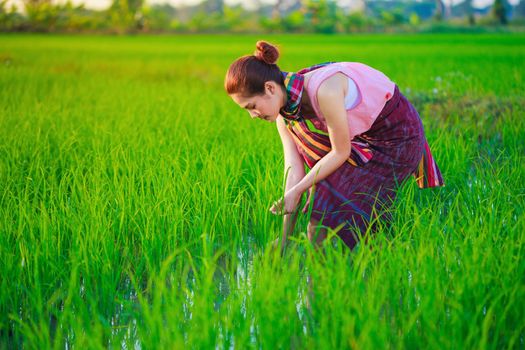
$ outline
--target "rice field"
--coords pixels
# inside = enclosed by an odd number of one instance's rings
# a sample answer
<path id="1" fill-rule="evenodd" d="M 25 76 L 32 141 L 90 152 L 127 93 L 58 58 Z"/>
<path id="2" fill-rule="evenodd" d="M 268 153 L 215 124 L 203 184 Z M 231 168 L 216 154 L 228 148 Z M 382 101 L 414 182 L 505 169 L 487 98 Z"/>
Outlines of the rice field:
<path id="1" fill-rule="evenodd" d="M 73 348 L 169 349 L 174 348 L 233 349 L 525 349 L 525 34 L 450 35 L 258 36 L 71 36 L 3 34 L 0 43 L 0 348 L 52 349 Z M 270 244 L 282 232 L 282 218 L 269 213 L 270 204 L 283 194 L 283 150 L 274 124 L 253 120 L 230 100 L 222 86 L 227 67 L 238 56 L 252 53 L 257 39 L 265 39 L 281 46 L 280 69 L 293 70 L 324 61 L 360 61 L 381 70 L 396 83 L 420 111 L 430 145 L 446 181 L 446 187 L 422 191 L 410 180 L 399 190 L 392 227 L 349 252 L 335 236 L 316 251 L 305 237 L 308 216 L 302 216 L 290 246 L 282 256 Z"/>

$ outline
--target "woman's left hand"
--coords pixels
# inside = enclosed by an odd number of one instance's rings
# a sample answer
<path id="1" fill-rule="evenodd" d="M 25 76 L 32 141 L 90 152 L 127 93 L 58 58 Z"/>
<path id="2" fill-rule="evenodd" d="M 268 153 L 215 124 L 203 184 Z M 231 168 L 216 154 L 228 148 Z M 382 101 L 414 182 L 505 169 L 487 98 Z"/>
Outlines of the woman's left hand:
<path id="1" fill-rule="evenodd" d="M 270 209 L 271 212 L 276 215 L 283 215 L 290 214 L 296 211 L 298 205 L 301 198 L 301 193 L 293 188 L 285 193 L 284 197 L 273 203 L 272 207 Z"/>

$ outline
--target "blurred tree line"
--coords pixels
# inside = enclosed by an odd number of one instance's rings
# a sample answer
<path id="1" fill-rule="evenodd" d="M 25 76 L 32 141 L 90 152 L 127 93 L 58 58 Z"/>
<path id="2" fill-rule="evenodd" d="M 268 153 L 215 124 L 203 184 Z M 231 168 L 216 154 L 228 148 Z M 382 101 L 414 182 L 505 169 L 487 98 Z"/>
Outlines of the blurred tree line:
<path id="1" fill-rule="evenodd" d="M 168 4 L 150 4 L 142 0 L 113 0 L 108 9 L 99 11 L 88 9 L 83 5 L 75 5 L 69 0 L 64 3 L 58 3 L 54 0 L 23 0 L 23 10 L 7 4 L 7 0 L 0 0 L 0 31 L 81 32 L 133 33 L 144 32 L 227 32 L 242 33 L 265 32 L 336 33 L 382 31 L 409 31 L 429 27 L 463 26 L 507 24 L 511 18 L 513 23 L 525 24 L 525 0 L 521 0 L 517 6 L 512 6 L 505 0 L 495 0 L 493 5 L 481 9 L 473 7 L 472 0 L 466 0 L 451 7 L 446 7 L 442 0 L 423 0 L 419 1 L 399 0 L 355 0 L 350 5 L 340 6 L 336 0 L 279 0 L 274 4 L 269 4 L 256 0 L 255 9 L 248 9 L 240 5 L 228 6 L 221 0 L 205 0 L 197 5 L 173 7 Z"/>

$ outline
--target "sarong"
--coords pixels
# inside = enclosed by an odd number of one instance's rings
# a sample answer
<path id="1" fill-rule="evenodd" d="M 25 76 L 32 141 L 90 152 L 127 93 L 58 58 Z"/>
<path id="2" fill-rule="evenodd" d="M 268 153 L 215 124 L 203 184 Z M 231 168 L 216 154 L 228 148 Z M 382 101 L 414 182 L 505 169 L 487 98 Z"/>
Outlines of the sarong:
<path id="1" fill-rule="evenodd" d="M 419 114 L 409 101 L 401 94 L 396 86 L 393 96 L 387 103 L 369 130 L 353 138 L 351 155 L 347 161 L 335 171 L 310 189 L 308 200 L 302 211 L 307 214 L 311 201 L 311 217 L 322 225 L 338 230 L 337 235 L 352 249 L 364 234 L 375 232 L 379 222 L 388 226 L 391 219 L 390 211 L 398 188 L 410 175 L 414 175 L 420 188 L 442 186 L 443 180 L 440 172 L 430 152 Z M 287 127 L 291 132 L 299 152 L 310 169 L 331 149 L 328 133 L 315 128 L 317 117 L 303 117 L 295 121 L 286 120 Z"/>

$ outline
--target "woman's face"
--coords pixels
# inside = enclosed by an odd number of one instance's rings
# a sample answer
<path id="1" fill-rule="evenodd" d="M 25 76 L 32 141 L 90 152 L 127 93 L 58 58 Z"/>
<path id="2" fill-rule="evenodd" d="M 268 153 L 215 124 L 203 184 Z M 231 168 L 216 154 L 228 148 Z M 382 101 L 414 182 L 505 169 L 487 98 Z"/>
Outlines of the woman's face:
<path id="1" fill-rule="evenodd" d="M 264 119 L 269 122 L 274 122 L 278 117 L 280 109 L 285 103 L 283 91 L 278 84 L 272 81 L 265 82 L 265 90 L 263 94 L 251 96 L 245 96 L 239 93 L 230 95 L 234 102 L 238 104 L 242 108 L 247 110 L 252 118 Z"/>

